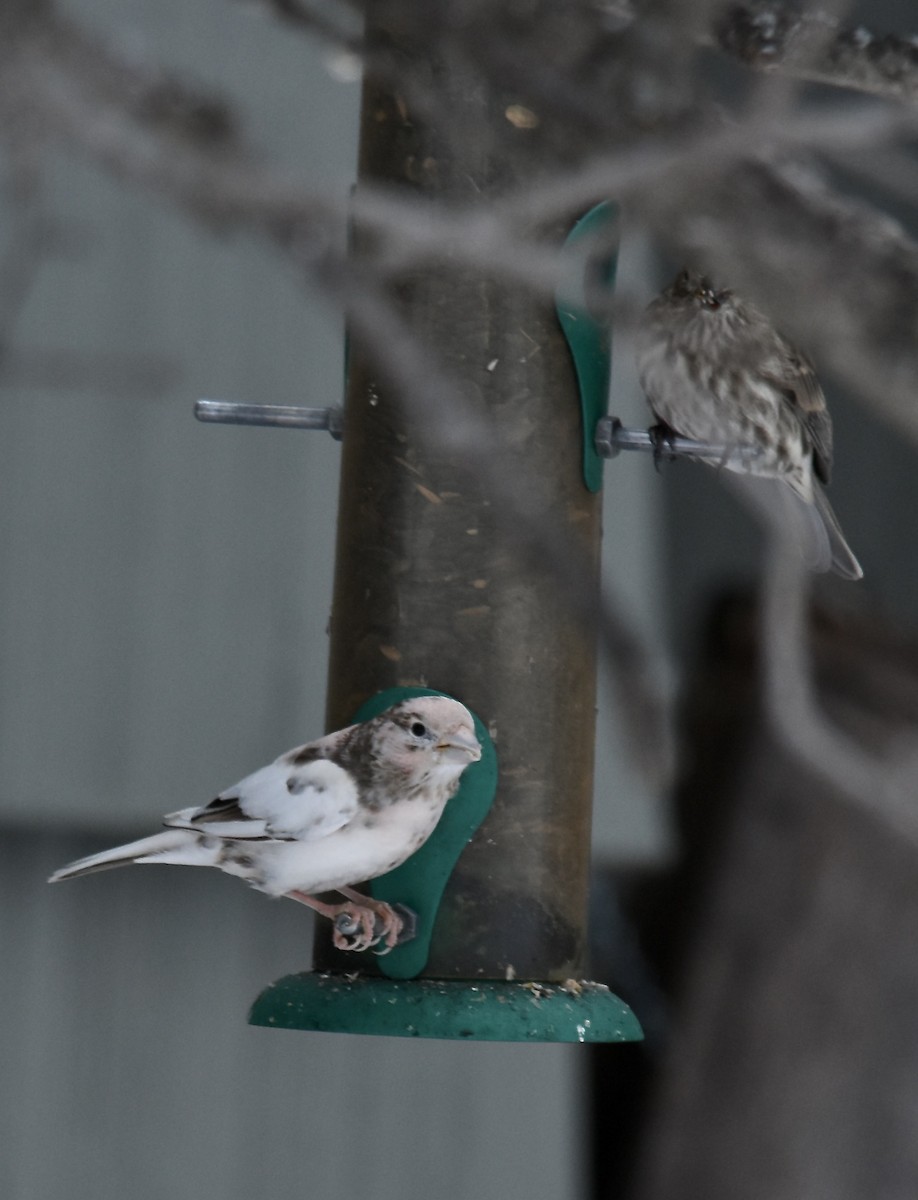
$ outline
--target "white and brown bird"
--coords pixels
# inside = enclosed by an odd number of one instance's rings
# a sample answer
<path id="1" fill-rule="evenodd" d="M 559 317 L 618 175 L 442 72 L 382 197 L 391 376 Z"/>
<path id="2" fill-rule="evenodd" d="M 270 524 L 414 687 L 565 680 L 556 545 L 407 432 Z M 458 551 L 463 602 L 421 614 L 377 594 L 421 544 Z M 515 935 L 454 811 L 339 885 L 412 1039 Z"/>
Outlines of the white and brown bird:
<path id="1" fill-rule="evenodd" d="M 773 525 L 796 542 L 808 566 L 815 571 L 834 571 L 845 578 L 858 579 L 864 574 L 846 541 L 821 486 L 829 482 L 832 460 L 832 425 L 821 386 L 807 357 L 779 333 L 763 313 L 728 289 L 718 289 L 706 277 L 685 271 L 646 309 L 637 334 L 638 375 L 663 441 L 671 434 L 723 447 L 723 454 L 709 461 L 737 474 L 744 494 Z"/>
<path id="2" fill-rule="evenodd" d="M 425 696 L 402 701 L 373 718 L 293 749 L 228 789 L 206 806 L 187 808 L 165 816 L 166 831 L 84 858 L 53 873 L 51 882 L 133 863 L 163 863 L 213 867 L 246 880 L 251 886 L 272 896 L 287 896 L 334 920 L 344 912 L 359 930 L 351 941 L 335 927 L 332 938 L 339 949 L 362 950 L 383 940 L 388 948 L 395 945 L 403 922 L 390 906 L 354 891 L 350 885 L 382 875 L 400 865 L 424 843 L 435 828 L 466 767 L 482 756 L 471 713 L 459 702 L 443 696 Z M 313 894 L 336 890 L 349 899 L 344 904 L 326 904 Z"/>

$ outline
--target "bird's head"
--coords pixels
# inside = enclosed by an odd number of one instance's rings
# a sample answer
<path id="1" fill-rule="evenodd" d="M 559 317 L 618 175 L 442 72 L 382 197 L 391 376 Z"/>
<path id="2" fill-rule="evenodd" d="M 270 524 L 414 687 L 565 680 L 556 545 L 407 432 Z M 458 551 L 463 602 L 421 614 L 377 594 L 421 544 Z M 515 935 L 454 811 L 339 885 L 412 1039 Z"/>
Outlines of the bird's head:
<path id="1" fill-rule="evenodd" d="M 684 305 L 716 311 L 733 299 L 733 293 L 728 289 L 716 289 L 709 277 L 683 269 L 676 278 L 666 294 L 671 301 Z"/>
<path id="2" fill-rule="evenodd" d="M 413 774 L 434 772 L 443 779 L 457 778 L 467 766 L 481 758 L 481 747 L 476 736 L 473 718 L 464 705 L 447 697 L 429 696 L 402 701 L 380 717 L 385 723 L 390 756 Z"/>

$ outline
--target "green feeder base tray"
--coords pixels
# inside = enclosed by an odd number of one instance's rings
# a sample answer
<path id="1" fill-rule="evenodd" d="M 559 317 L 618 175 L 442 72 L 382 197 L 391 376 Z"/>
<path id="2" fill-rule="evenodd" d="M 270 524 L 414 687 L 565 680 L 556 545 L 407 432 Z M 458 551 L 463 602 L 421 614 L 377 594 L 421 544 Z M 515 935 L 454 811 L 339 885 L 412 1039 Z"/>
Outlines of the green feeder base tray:
<path id="1" fill-rule="evenodd" d="M 574 984 L 421 979 L 403 980 L 305 972 L 284 977 L 264 990 L 250 1009 L 250 1024 L 278 1028 L 391 1036 L 519 1042 L 622 1042 L 643 1040 L 642 1030 L 630 1008 L 604 985 L 586 982 Z"/>

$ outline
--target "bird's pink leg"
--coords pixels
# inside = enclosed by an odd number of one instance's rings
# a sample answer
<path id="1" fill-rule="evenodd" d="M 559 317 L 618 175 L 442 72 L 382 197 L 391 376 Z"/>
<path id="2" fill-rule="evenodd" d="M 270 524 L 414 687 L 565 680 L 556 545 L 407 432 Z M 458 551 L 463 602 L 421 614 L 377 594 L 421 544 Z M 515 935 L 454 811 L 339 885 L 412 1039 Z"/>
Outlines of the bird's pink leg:
<path id="1" fill-rule="evenodd" d="M 382 921 L 382 929 L 379 933 L 378 940 L 385 940 L 386 947 L 390 950 L 397 944 L 398 938 L 404 926 L 403 920 L 393 909 L 389 904 L 361 894 L 348 887 L 342 887 L 337 890 L 354 902 L 369 910 Z"/>
<path id="2" fill-rule="evenodd" d="M 304 904 L 334 922 L 336 917 L 345 913 L 359 924 L 359 933 L 350 936 L 343 935 L 333 923 L 333 943 L 338 950 L 362 951 L 375 944 L 384 935 L 376 933 L 376 911 L 374 907 L 375 903 L 353 892 L 356 901 L 342 904 L 327 904 L 304 892 L 295 890 L 285 893 L 290 898 Z M 398 920 L 396 914 L 391 914 Z"/>

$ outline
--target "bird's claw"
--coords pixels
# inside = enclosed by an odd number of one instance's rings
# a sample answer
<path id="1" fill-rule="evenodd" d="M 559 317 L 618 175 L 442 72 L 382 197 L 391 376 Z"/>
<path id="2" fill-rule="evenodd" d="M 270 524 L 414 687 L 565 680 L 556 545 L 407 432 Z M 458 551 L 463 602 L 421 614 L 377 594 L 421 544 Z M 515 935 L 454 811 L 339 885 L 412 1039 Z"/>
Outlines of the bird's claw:
<path id="1" fill-rule="evenodd" d="M 374 951 L 378 955 L 388 954 L 394 947 L 415 938 L 417 929 L 417 915 L 411 908 L 399 903 L 392 905 L 376 901 L 373 908 L 355 903 L 343 904 L 333 922 L 333 943 L 337 949 L 358 952 L 375 947 L 381 942 L 385 942 L 385 947 Z"/>
<path id="2" fill-rule="evenodd" d="M 390 907 L 400 923 L 394 942 L 387 942 L 385 949 L 373 950 L 378 957 L 389 953 L 396 946 L 401 945 L 412 940 L 417 936 L 418 918 L 417 913 L 406 905 L 397 902 Z"/>
<path id="3" fill-rule="evenodd" d="M 370 908 L 350 902 L 340 906 L 333 922 L 333 945 L 340 950 L 358 952 L 368 949 L 378 940 L 376 933 L 376 915 Z"/>
<path id="4" fill-rule="evenodd" d="M 655 469 L 659 472 L 659 463 L 665 457 L 667 461 L 674 461 L 677 457 L 673 450 L 673 442 L 677 434 L 672 428 L 663 422 L 658 422 L 647 429 L 653 446 L 653 458 Z"/>

